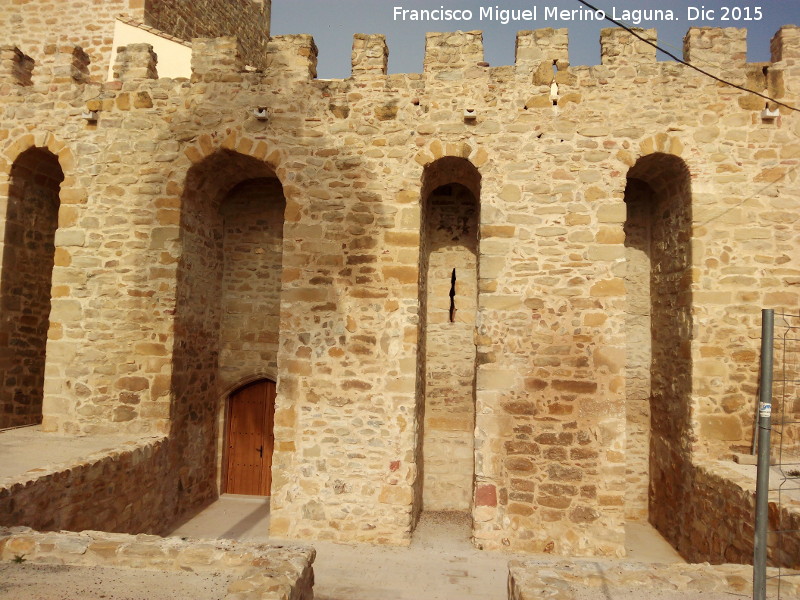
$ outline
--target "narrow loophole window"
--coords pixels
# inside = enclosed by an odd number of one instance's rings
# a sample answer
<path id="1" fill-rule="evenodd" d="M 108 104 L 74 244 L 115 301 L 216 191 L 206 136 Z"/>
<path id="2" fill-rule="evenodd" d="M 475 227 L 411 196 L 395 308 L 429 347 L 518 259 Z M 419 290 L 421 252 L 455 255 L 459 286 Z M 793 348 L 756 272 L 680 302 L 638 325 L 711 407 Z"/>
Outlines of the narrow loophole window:
<path id="1" fill-rule="evenodd" d="M 451 285 L 449 294 L 450 300 L 449 316 L 449 320 L 451 323 L 455 321 L 455 315 L 456 311 L 455 304 L 455 295 L 456 275 L 456 271 L 455 267 L 452 271 L 451 280 Z"/>

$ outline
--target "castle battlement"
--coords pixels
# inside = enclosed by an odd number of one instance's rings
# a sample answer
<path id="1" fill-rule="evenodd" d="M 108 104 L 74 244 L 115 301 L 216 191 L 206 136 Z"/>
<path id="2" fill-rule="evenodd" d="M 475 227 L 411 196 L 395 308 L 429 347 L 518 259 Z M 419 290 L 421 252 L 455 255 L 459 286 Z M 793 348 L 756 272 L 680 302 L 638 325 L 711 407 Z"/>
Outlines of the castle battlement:
<path id="1" fill-rule="evenodd" d="M 541 110 L 592 99 L 588 91 L 599 85 L 622 90 L 646 81 L 693 80 L 687 89 L 715 84 L 687 67 L 671 61 L 658 61 L 655 47 L 618 28 L 603 29 L 600 36 L 601 64 L 593 67 L 570 65 L 568 30 L 547 28 L 517 32 L 514 65 L 492 67 L 484 62 L 482 31 L 427 33 L 423 73 L 387 75 L 389 49 L 384 35 L 356 34 L 353 39 L 350 79 L 320 81 L 334 97 L 331 110 L 349 112 L 346 94 L 351 85 L 365 85 L 395 96 L 398 90 L 437 90 L 457 82 L 465 86 L 460 102 L 462 110 L 472 110 L 485 105 L 474 93 L 474 82 L 484 79 L 489 86 L 500 82 L 509 93 L 519 94 L 518 106 L 525 110 Z M 191 64 L 184 78 L 159 78 L 158 57 L 149 43 L 133 43 L 118 48 L 111 68 L 112 82 L 97 82 L 89 55 L 77 44 L 50 45 L 43 56 L 32 57 L 16 46 L 3 46 L 0 61 L 0 94 L 31 87 L 41 93 L 42 86 L 89 85 L 104 88 L 84 105 L 88 111 L 106 111 L 120 108 L 109 98 L 118 92 L 142 91 L 149 94 L 144 81 L 160 80 L 159 87 L 200 83 L 233 84 L 247 82 L 248 87 L 316 81 L 318 49 L 310 34 L 274 35 L 266 46 L 262 69 L 247 61 L 247 49 L 237 37 L 195 38 L 191 44 Z M 779 99 L 795 95 L 800 87 L 797 42 L 800 37 L 800 28 L 786 25 L 771 40 L 772 63 L 746 63 L 746 30 L 733 28 L 692 28 L 685 35 L 684 56 L 698 63 L 705 71 L 757 92 Z M 737 92 L 738 107 L 759 113 L 765 108 L 780 109 L 757 95 Z M 656 43 L 656 29 L 637 30 L 637 34 Z M 397 114 L 397 98 L 390 107 L 380 109 L 382 117 Z M 260 109 L 271 105 L 265 98 L 256 103 Z M 150 102 L 140 102 L 135 108 L 151 108 Z"/>
<path id="2" fill-rule="evenodd" d="M 318 50 L 312 36 L 305 34 L 272 36 L 266 46 L 266 58 L 251 67 L 248 49 L 239 38 L 198 38 L 192 41 L 191 71 L 195 80 L 215 80 L 211 73 L 257 71 L 269 76 L 280 76 L 292 79 L 316 79 Z M 20 85 L 29 85 L 38 80 L 44 83 L 89 82 L 89 74 L 96 71 L 88 55 L 78 45 L 62 44 L 47 47 L 44 54 L 28 56 L 25 48 L 6 45 L 1 70 L 6 79 Z M 739 82 L 746 78 L 747 32 L 744 28 L 690 28 L 684 39 L 683 58 L 714 74 L 730 76 Z M 568 29 L 544 29 L 520 31 L 516 35 L 514 73 L 518 76 L 532 76 L 534 83 L 544 84 L 553 80 L 553 71 L 565 71 L 570 68 Z M 442 73 L 452 73 L 444 79 L 454 78 L 453 73 L 508 68 L 490 66 L 484 60 L 483 37 L 480 31 L 426 33 L 423 74 L 440 78 Z M 671 61 L 658 61 L 657 49 L 620 28 L 606 28 L 600 34 L 600 64 L 605 67 L 630 67 L 641 68 Z M 352 78 L 387 76 L 389 49 L 384 35 L 355 34 L 351 54 Z M 151 50 L 144 50 L 144 44 L 133 44 L 116 57 L 112 69 L 114 80 L 158 78 L 158 60 Z M 786 25 L 776 33 L 771 42 L 772 63 L 785 63 L 800 59 L 800 28 Z M 657 44 L 657 30 L 639 28 L 639 35 Z M 71 59 L 64 54 L 75 54 Z"/>

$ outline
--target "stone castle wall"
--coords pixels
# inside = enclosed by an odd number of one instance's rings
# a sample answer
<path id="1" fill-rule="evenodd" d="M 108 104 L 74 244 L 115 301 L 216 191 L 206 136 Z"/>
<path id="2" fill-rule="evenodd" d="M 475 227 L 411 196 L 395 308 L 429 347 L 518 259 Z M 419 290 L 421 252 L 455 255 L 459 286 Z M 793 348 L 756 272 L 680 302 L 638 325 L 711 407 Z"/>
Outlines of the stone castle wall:
<path id="1" fill-rule="evenodd" d="M 439 353 L 431 297 L 441 295 L 436 270 L 432 217 L 424 202 L 440 185 L 466 186 L 478 202 L 475 332 L 458 350 L 475 348 L 472 500 L 475 543 L 481 547 L 567 554 L 622 554 L 625 517 L 648 515 L 676 544 L 675 504 L 688 502 L 688 470 L 694 460 L 722 457 L 749 441 L 757 380 L 758 316 L 761 306 L 796 307 L 798 196 L 793 184 L 800 155 L 800 128 L 794 112 L 766 121 L 748 93 L 718 85 L 680 64 L 656 62 L 652 52 L 621 32 L 603 34 L 603 65 L 569 67 L 565 30 L 520 32 L 515 66 L 484 67 L 479 32 L 428 35 L 424 73 L 387 75 L 383 36 L 356 36 L 351 79 L 316 81 L 316 48 L 308 35 L 273 37 L 264 72 L 246 72 L 244 47 L 231 39 L 195 40 L 192 82 L 147 79 L 141 67 L 106 85 L 68 79 L 55 84 L 61 102 L 54 111 L 23 54 L 4 48 L 0 63 L 0 187 L 25 149 L 48 148 L 63 170 L 55 261 L 43 409 L 45 429 L 89 433 L 109 430 L 169 433 L 179 490 L 200 501 L 216 494 L 218 415 L 230 382 L 262 368 L 276 345 L 271 325 L 257 325 L 266 338 L 247 349 L 236 332 L 248 327 L 234 309 L 249 291 L 238 285 L 235 247 L 241 249 L 243 268 L 262 246 L 276 256 L 277 217 L 237 211 L 258 181 L 271 181 L 266 197 L 284 200 L 271 527 L 273 535 L 406 544 L 425 499 L 426 387 L 419 379 Z M 749 65 L 725 56 L 738 31 L 689 32 L 687 50 L 702 42 L 706 59 L 793 105 L 800 96 L 795 27 L 779 32 L 770 65 Z M 266 220 L 275 236 L 254 244 L 245 224 Z M 247 351 L 249 363 L 228 380 L 225 360 Z M 52 60 L 57 65 L 74 64 L 75 51 L 61 47 Z M 721 37 L 718 56 L 704 46 L 707 35 Z M 88 108 L 99 110 L 96 123 L 81 117 Z M 225 222 L 230 209 L 244 222 Z"/>
<path id="2" fill-rule="evenodd" d="M 57 465 L 43 466 L 18 476 L 8 477 L 0 480 L 0 526 L 26 526 L 40 531 L 100 529 L 111 532 L 165 534 L 176 519 L 198 507 L 196 501 L 177 491 L 174 478 L 175 466 L 170 464 L 169 442 L 163 438 L 146 439 L 111 450 L 96 452 L 84 458 Z"/>

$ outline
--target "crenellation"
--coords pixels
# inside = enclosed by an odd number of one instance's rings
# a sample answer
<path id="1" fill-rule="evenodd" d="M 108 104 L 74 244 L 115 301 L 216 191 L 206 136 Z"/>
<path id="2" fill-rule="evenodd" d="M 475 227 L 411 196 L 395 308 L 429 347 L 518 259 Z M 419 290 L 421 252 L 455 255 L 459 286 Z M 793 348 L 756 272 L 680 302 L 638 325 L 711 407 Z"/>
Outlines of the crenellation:
<path id="1" fill-rule="evenodd" d="M 475 67 L 484 61 L 483 36 L 482 31 L 471 31 L 465 32 L 457 31 L 455 32 L 435 32 L 426 34 L 425 54 L 423 64 L 425 73 L 436 73 L 446 71 L 463 71 Z"/>
<path id="2" fill-rule="evenodd" d="M 734 83 L 741 83 L 743 78 L 747 55 L 747 30 L 743 28 L 732 28 L 693 27 L 688 30 L 683 43 L 683 59 L 690 63 L 715 75 L 731 78 Z"/>
<path id="3" fill-rule="evenodd" d="M 656 48 L 621 28 L 603 28 L 601 32 L 600 42 L 601 46 L 601 64 L 609 66 L 635 66 L 656 63 Z M 650 41 L 654 44 L 657 43 L 657 33 L 655 29 L 647 29 L 635 28 L 634 31 L 640 36 Z"/>
<path id="4" fill-rule="evenodd" d="M 91 58 L 80 46 L 74 45 L 68 45 L 60 48 L 59 57 L 54 67 L 54 83 L 63 83 L 67 82 L 86 83 L 90 81 L 90 74 Z"/>
<path id="5" fill-rule="evenodd" d="M 270 39 L 267 49 L 267 71 L 270 75 L 289 78 L 310 79 L 315 79 L 317 75 L 317 63 L 318 49 L 311 35 L 304 34 L 274 36 Z"/>
<path id="6" fill-rule="evenodd" d="M 566 28 L 558 29 L 546 28 L 542 29 L 521 31 L 517 33 L 515 45 L 515 64 L 518 72 L 522 70 L 528 70 L 535 71 L 543 63 L 549 66 L 555 65 L 558 70 L 564 70 L 569 66 L 568 47 L 568 32 Z"/>
<path id="7" fill-rule="evenodd" d="M 34 60 L 30 57 L 26 55 L 18 48 L 14 46 L 2 46 L 0 49 L 0 81 L 5 80 L 12 82 L 15 86 L 28 86 L 32 85 L 32 77 L 34 65 Z"/>
<path id="8" fill-rule="evenodd" d="M 116 81 L 131 81 L 141 79 L 158 79 L 157 66 L 157 57 L 150 44 L 131 44 L 118 48 L 115 63 L 113 69 L 113 79 Z"/>
<path id="9" fill-rule="evenodd" d="M 800 27 L 793 25 L 787 25 L 780 28 L 773 37 L 770 44 L 771 56 L 772 63 L 785 62 L 790 62 L 795 63 L 800 57 Z"/>
<path id="10" fill-rule="evenodd" d="M 568 51 L 568 29 L 545 28 L 517 32 L 515 46 L 515 69 L 517 73 L 532 73 L 535 85 L 546 85 L 553 81 L 562 83 L 570 65 Z M 745 29 L 704 27 L 690 29 L 684 40 L 684 54 L 687 61 L 694 57 L 698 64 L 706 67 L 724 65 L 726 69 L 735 69 L 745 74 L 746 34 Z M 477 66 L 484 67 L 482 31 L 460 32 L 429 32 L 426 37 L 425 72 L 462 70 Z M 266 64 L 271 71 L 301 73 L 315 79 L 318 50 L 311 36 L 303 34 L 272 37 L 267 48 Z M 601 62 L 602 66 L 644 65 L 656 62 L 656 49 L 619 28 L 606 28 L 601 31 Z M 233 65 L 235 73 L 250 70 L 243 45 L 236 37 L 226 38 L 209 38 L 193 42 L 194 52 L 206 58 L 192 59 L 192 72 L 201 73 L 226 70 L 225 65 Z M 351 61 L 352 75 L 387 74 L 389 49 L 384 34 L 354 34 Z M 63 82 L 68 71 L 70 80 L 88 84 L 96 68 L 90 54 L 78 45 L 51 45 L 44 54 L 44 66 L 55 62 L 46 58 L 51 55 L 73 54 L 66 64 L 49 72 L 42 81 Z M 112 70 L 115 81 L 124 73 L 126 79 L 157 79 L 157 57 L 147 44 L 132 44 L 117 49 L 128 56 L 117 56 Z M 794 40 L 800 39 L 800 26 L 783 26 L 771 40 L 772 62 L 785 62 L 796 55 Z M 7 71 L 18 73 L 18 85 L 30 85 L 30 74 L 39 63 L 13 46 L 5 46 L 3 60 L 10 61 Z M 655 43 L 658 39 L 656 29 L 634 29 Z M 393 78 L 406 82 L 409 74 L 392 74 Z M 137 56 L 138 66 L 131 65 L 131 56 Z M 717 40 L 722 40 L 723 50 Z"/>
<path id="11" fill-rule="evenodd" d="M 370 35 L 362 34 L 355 34 L 353 41 L 351 61 L 353 78 L 360 75 L 387 75 L 388 53 L 385 35 L 381 34 Z"/>
<path id="12" fill-rule="evenodd" d="M 231 75 L 244 72 L 245 66 L 242 49 L 237 38 L 229 37 L 222 38 L 197 38 L 192 41 L 192 57 L 191 61 L 192 75 L 192 81 L 225 81 L 225 75 Z"/>
<path id="13" fill-rule="evenodd" d="M 66 42 L 80 46 L 91 58 L 90 69 L 93 77 L 100 77 L 108 67 L 113 43 L 114 22 L 117 15 L 124 14 L 141 20 L 143 13 L 142 6 L 136 7 L 128 0 L 108 0 L 100 3 L 89 0 L 76 0 L 62 7 L 55 2 L 4 2 L 2 10 L 4 19 L 0 19 L 0 38 L 25 48 L 26 52 L 35 58 L 37 65 L 43 63 L 49 51 Z M 57 5 L 59 10 L 57 18 L 45 18 Z"/>
<path id="14" fill-rule="evenodd" d="M 767 75 L 771 96 L 784 100 L 788 97 L 796 97 L 800 92 L 800 26 L 790 25 L 781 28 L 771 40 L 771 51 L 773 67 L 769 68 Z M 775 106 L 769 108 L 776 109 L 779 107 Z M 786 111 L 785 107 L 780 110 Z"/>

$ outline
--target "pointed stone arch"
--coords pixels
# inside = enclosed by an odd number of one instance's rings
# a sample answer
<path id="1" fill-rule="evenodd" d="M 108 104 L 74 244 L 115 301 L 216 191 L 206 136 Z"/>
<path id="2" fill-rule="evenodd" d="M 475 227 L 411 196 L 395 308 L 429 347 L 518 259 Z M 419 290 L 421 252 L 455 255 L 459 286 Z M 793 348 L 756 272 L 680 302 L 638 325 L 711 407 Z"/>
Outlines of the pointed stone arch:
<path id="1" fill-rule="evenodd" d="M 638 160 L 653 154 L 666 155 L 672 156 L 680 159 L 685 162 L 687 161 L 683 156 L 685 150 L 685 146 L 680 138 L 663 132 L 645 138 L 638 143 L 638 153 L 627 150 L 623 150 L 617 153 L 617 157 L 623 164 L 629 168 L 634 167 Z"/>
<path id="2" fill-rule="evenodd" d="M 35 133 L 25 134 L 11 140 L 0 151 L 0 155 L 4 158 L 8 165 L 12 164 L 23 152 L 35 147 L 37 148 L 46 149 L 56 156 L 63 171 L 72 171 L 75 166 L 75 158 L 73 153 L 66 143 L 60 140 L 50 132 L 39 132 Z M 4 169 L 3 174 L 6 174 Z"/>
<path id="3" fill-rule="evenodd" d="M 672 156 L 681 157 L 684 150 L 683 142 L 677 137 L 662 132 L 644 139 L 640 144 L 640 152 L 641 156 L 645 156 L 656 153 L 672 155 Z"/>
<path id="4" fill-rule="evenodd" d="M 483 147 L 474 147 L 468 143 L 463 141 L 453 142 L 444 142 L 438 139 L 434 139 L 423 148 L 417 152 L 414 158 L 415 162 L 424 167 L 428 167 L 432 163 L 446 157 L 459 158 L 467 160 L 478 170 L 482 167 L 489 161 L 489 154 Z"/>
<path id="5" fill-rule="evenodd" d="M 286 172 L 283 164 L 286 154 L 265 140 L 258 140 L 242 134 L 234 129 L 228 131 L 201 135 L 191 144 L 185 148 L 184 154 L 192 166 L 200 163 L 215 153 L 224 150 L 237 153 L 263 162 L 269 165 L 279 179 L 284 180 Z"/>

